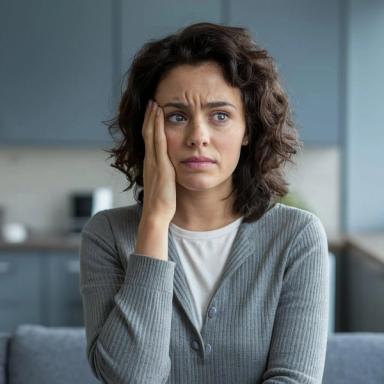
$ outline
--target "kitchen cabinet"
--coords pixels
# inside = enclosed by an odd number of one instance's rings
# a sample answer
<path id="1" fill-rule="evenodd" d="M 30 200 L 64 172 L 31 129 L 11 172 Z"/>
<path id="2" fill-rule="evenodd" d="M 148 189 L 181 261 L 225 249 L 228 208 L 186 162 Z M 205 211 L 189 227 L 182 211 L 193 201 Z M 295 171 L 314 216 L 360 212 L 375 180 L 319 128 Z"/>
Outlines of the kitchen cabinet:
<path id="1" fill-rule="evenodd" d="M 93 146 L 111 142 L 102 121 L 110 118 L 114 112 L 114 96 L 113 91 L 114 81 L 115 55 L 113 41 L 113 0 L 40 0 L 34 1 L 24 0 L 0 1 L 0 145 L 38 145 Z"/>
<path id="2" fill-rule="evenodd" d="M 183 0 L 142 1 L 138 2 L 115 0 L 38 0 L 33 2 L 26 0 L 7 0 L 0 2 L 0 135 L 0 145 L 56 145 L 70 147 L 95 147 L 110 148 L 113 143 L 103 122 L 114 117 L 125 73 L 138 49 L 150 39 L 159 38 L 191 23 L 204 21 L 249 27 L 256 40 L 269 49 L 275 58 L 292 102 L 300 135 L 305 144 L 322 145 L 336 145 L 339 140 L 340 91 L 343 87 L 340 69 L 343 49 L 342 44 L 341 1 L 310 2 L 303 0 L 219 0 L 190 2 Z"/>
<path id="3" fill-rule="evenodd" d="M 230 24 L 248 27 L 257 42 L 267 49 L 274 57 L 284 85 L 288 92 L 294 112 L 294 117 L 298 127 L 301 138 L 306 145 L 335 145 L 339 143 L 339 116 L 341 107 L 339 91 L 342 87 L 340 68 L 342 54 L 341 37 L 342 25 L 341 20 L 342 2 L 330 0 L 315 2 L 304 0 L 228 0 L 229 7 L 228 12 Z"/>
<path id="4" fill-rule="evenodd" d="M 178 29 L 190 24 L 198 22 L 209 22 L 218 23 L 222 22 L 223 17 L 222 12 L 225 6 L 223 0 L 213 0 L 208 2 L 201 0 L 194 1 L 180 0 L 164 0 L 160 1 L 143 0 L 136 2 L 133 10 L 132 1 L 122 1 L 121 17 L 122 23 L 121 29 L 122 49 L 122 73 L 126 72 L 137 50 L 146 42 L 151 39 L 156 39 L 174 32 Z"/>
<path id="5" fill-rule="evenodd" d="M 14 251 L 0 251 L 0 332 L 12 332 L 17 325 L 26 323 L 53 326 L 83 326 L 83 318 L 81 298 L 79 287 L 79 277 L 80 265 L 78 252 L 64 252 L 46 251 L 42 252 Z"/>
<path id="6" fill-rule="evenodd" d="M 49 262 L 47 265 L 47 284 L 49 288 L 48 295 L 46 317 L 48 326 L 77 326 L 83 324 L 82 302 L 79 290 L 80 262 L 78 254 L 68 254 L 66 253 L 53 255 L 48 258 Z"/>
<path id="7" fill-rule="evenodd" d="M 11 329 L 15 323 L 25 323 L 38 324 L 40 320 L 40 310 L 42 305 L 41 288 L 41 276 L 40 259 L 37 254 L 23 254 L 16 257 L 9 253 L 0 254 L 0 331 Z"/>

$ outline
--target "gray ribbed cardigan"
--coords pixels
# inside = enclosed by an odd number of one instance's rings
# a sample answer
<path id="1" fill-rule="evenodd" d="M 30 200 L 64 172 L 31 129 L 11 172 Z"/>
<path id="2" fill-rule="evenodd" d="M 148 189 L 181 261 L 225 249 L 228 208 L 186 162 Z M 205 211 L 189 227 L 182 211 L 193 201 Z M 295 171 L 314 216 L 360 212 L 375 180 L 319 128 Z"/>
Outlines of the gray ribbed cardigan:
<path id="1" fill-rule="evenodd" d="M 102 383 L 175 383 L 180 384 L 225 383 L 244 384 L 321 383 L 324 368 L 328 328 L 329 275 L 327 239 L 321 222 L 315 215 L 299 209 L 277 204 L 254 223 L 241 223 L 222 276 L 208 307 L 201 333 L 193 323 L 193 309 L 187 283 L 169 230 L 169 261 L 161 260 L 135 253 L 134 248 L 141 211 L 139 204 L 100 211 L 88 221 L 82 231 L 80 257 L 81 261 L 80 290 L 82 295 L 87 341 L 87 352 L 91 369 Z"/>

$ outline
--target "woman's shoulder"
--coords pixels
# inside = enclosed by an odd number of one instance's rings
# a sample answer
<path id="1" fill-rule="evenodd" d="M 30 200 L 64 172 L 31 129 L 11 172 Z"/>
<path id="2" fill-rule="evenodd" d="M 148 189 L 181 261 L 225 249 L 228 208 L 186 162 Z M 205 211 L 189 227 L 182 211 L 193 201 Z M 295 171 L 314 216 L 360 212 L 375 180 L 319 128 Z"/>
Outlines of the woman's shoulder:
<path id="1" fill-rule="evenodd" d="M 278 217 L 292 220 L 293 219 L 305 221 L 313 221 L 320 220 L 318 216 L 314 213 L 304 209 L 278 202 L 266 213 L 270 213 Z"/>
<path id="2" fill-rule="evenodd" d="M 115 233 L 123 231 L 130 231 L 137 228 L 140 218 L 140 207 L 137 203 L 130 205 L 107 209 L 99 211 L 89 218 L 82 230 L 82 232 L 100 233 L 104 233 L 109 231 Z"/>
<path id="3" fill-rule="evenodd" d="M 320 232 L 324 232 L 324 227 L 319 217 L 315 213 L 299 208 L 280 203 L 276 203 L 271 209 L 266 212 L 262 218 L 264 224 L 270 225 L 282 232 L 289 232 L 293 235 L 298 234 L 304 230 Z"/>
<path id="4" fill-rule="evenodd" d="M 318 249 L 320 253 L 327 254 L 327 238 L 325 230 L 321 221 L 317 215 L 306 210 L 286 205 L 282 203 L 276 203 L 273 207 L 268 210 L 259 220 L 249 227 L 249 237 L 251 246 L 257 251 L 257 247 L 262 247 L 262 252 L 271 252 L 276 256 L 279 263 L 282 262 L 279 255 L 286 258 L 291 253 L 286 251 L 301 249 L 301 250 Z"/>

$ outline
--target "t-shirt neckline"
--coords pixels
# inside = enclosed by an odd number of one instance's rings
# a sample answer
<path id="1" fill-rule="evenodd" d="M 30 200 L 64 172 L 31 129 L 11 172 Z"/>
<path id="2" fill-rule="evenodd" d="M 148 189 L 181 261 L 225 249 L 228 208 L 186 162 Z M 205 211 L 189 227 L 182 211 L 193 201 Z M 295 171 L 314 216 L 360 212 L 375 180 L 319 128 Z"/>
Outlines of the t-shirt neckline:
<path id="1" fill-rule="evenodd" d="M 169 228 L 173 235 L 180 238 L 201 239 L 210 239 L 220 237 L 227 235 L 227 234 L 240 226 L 243 219 L 243 216 L 228 224 L 223 227 L 217 229 L 205 231 L 196 231 L 188 230 L 178 226 L 171 222 Z"/>

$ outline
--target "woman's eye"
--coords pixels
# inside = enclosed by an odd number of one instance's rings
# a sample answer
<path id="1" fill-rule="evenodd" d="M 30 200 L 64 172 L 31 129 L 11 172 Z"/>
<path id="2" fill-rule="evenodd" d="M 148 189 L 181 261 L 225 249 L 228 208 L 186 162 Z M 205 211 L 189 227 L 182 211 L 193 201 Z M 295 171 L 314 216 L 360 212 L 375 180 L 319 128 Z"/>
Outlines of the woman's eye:
<path id="1" fill-rule="evenodd" d="M 180 123 L 186 121 L 186 117 L 179 113 L 172 113 L 167 116 L 167 121 L 171 122 L 172 123 Z M 225 122 L 228 120 L 229 116 L 229 114 L 225 112 L 217 112 L 213 114 L 214 118 L 215 121 L 220 122 Z"/>
<path id="2" fill-rule="evenodd" d="M 222 122 L 224 122 L 229 118 L 229 114 L 224 112 L 218 112 L 213 115 L 219 117 L 215 120 Z"/>
<path id="3" fill-rule="evenodd" d="M 182 122 L 184 118 L 185 119 L 183 115 L 177 113 L 171 114 L 167 116 L 167 120 L 173 123 L 175 123 Z"/>

